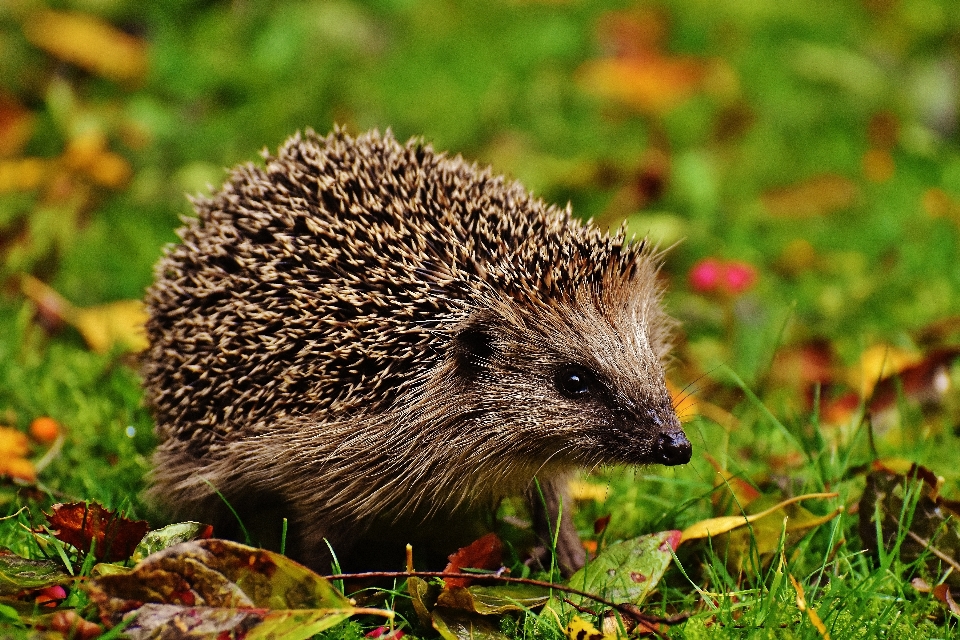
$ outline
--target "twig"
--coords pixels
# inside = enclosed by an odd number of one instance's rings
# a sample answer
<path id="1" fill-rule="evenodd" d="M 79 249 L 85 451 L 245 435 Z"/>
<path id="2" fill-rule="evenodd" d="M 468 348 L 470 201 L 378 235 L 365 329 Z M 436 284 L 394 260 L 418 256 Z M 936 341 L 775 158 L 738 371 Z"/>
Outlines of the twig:
<path id="1" fill-rule="evenodd" d="M 619 604 L 597 595 L 567 586 L 534 579 L 509 577 L 495 574 L 457 573 L 437 571 L 383 571 L 379 572 L 345 573 L 323 576 L 328 580 L 356 580 L 382 578 L 405 578 L 409 577 L 430 578 L 462 578 L 538 586 L 588 598 L 618 611 L 644 625 L 659 637 L 665 637 L 656 628 L 651 628 L 651 624 L 671 624 L 685 620 L 690 617 L 692 613 L 684 613 L 669 617 L 664 617 L 645 614 L 635 605 L 627 603 Z M 564 597 L 564 601 L 569 603 L 581 612 L 596 613 L 589 609 L 585 611 Z"/>

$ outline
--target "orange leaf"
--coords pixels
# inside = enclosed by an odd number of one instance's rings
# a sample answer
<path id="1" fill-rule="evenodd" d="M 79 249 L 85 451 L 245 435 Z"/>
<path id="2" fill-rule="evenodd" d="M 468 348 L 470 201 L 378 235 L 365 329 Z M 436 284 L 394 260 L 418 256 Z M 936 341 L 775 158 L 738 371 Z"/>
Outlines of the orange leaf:
<path id="1" fill-rule="evenodd" d="M 702 61 L 691 57 L 666 57 L 657 55 L 639 58 L 608 58 L 589 61 L 583 64 L 577 72 L 577 81 L 584 90 L 600 97 L 614 100 L 645 113 L 657 114 L 665 113 L 691 96 L 699 89 L 706 74 L 705 66 Z"/>
<path id="2" fill-rule="evenodd" d="M 57 57 L 101 76 L 120 81 L 137 80 L 145 75 L 147 67 L 146 45 L 142 40 L 124 33 L 98 18 L 80 13 L 71 12 L 42 11 L 33 15 L 23 29 L 29 41 Z"/>
<path id="3" fill-rule="evenodd" d="M 131 520 L 109 511 L 99 504 L 71 503 L 65 504 L 59 503 L 52 506 L 53 514 L 45 514 L 57 538 L 85 552 L 89 552 L 95 543 L 94 552 L 97 557 L 108 562 L 122 561 L 130 556 L 149 529 L 148 522 Z"/>
<path id="4" fill-rule="evenodd" d="M 448 557 L 449 562 L 443 572 L 458 573 L 464 568 L 489 569 L 496 569 L 501 566 L 503 546 L 496 533 L 490 533 L 473 542 L 469 545 L 460 549 Z M 466 578 L 445 578 L 445 584 L 447 588 L 462 587 L 468 587 L 471 581 Z"/>
<path id="5" fill-rule="evenodd" d="M 34 465 L 30 460 L 19 457 L 11 457 L 6 459 L 0 460 L 0 475 L 5 475 L 10 477 L 28 482 L 35 482 L 36 478 L 36 470 Z"/>
<path id="6" fill-rule="evenodd" d="M 23 107 L 13 98 L 4 94 L 0 94 L 0 157 L 12 156 L 21 153 L 33 134 L 35 115 Z"/>

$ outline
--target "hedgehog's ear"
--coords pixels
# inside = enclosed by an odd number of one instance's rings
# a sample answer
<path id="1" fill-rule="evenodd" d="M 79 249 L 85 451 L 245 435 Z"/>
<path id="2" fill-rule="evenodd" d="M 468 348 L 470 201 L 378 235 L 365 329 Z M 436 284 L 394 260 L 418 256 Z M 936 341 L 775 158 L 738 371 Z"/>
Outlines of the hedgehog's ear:
<path id="1" fill-rule="evenodd" d="M 471 323 L 457 331 L 452 342 L 452 354 L 455 360 L 458 370 L 469 376 L 483 370 L 487 365 L 495 352 L 492 332 L 489 327 L 482 323 Z"/>

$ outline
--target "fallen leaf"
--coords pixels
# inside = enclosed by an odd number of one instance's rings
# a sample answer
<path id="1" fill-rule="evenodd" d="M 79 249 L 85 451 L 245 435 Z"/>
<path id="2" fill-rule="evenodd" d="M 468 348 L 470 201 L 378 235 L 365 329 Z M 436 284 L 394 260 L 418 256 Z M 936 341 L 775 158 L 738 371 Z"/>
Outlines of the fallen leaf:
<path id="1" fill-rule="evenodd" d="M 36 471 L 33 463 L 25 458 L 29 451 L 29 442 L 27 435 L 17 429 L 9 427 L 0 427 L 0 476 L 7 476 L 29 482 L 34 482 L 36 478 Z"/>
<path id="2" fill-rule="evenodd" d="M 608 600 L 619 603 L 641 604 L 656 588 L 673 559 L 673 553 L 680 542 L 681 532 L 672 530 L 642 536 L 610 545 L 586 566 L 575 573 L 569 580 L 569 586 L 590 593 L 602 593 Z M 568 598 L 576 604 L 587 604 L 582 596 L 571 594 Z"/>
<path id="3" fill-rule="evenodd" d="M 960 616 L 960 607 L 952 595 L 951 590 L 947 584 L 939 584 L 931 590 L 936 599 L 946 606 L 946 607 L 954 616 Z"/>
<path id="4" fill-rule="evenodd" d="M 733 516 L 725 516 L 703 520 L 690 526 L 682 532 L 681 543 L 690 540 L 717 536 L 762 519 L 781 510 L 787 506 L 803 500 L 833 498 L 837 497 L 838 493 L 811 493 L 800 496 L 796 496 L 780 502 L 758 513 Z M 833 512 L 817 519 L 816 524 L 828 521 L 843 511 L 839 508 Z M 813 524 L 809 526 L 817 526 Z"/>
<path id="5" fill-rule="evenodd" d="M 74 578 L 64 571 L 62 562 L 51 560 L 33 560 L 22 557 L 6 549 L 0 549 L 0 596 L 11 596 L 53 586 L 70 584 Z"/>
<path id="6" fill-rule="evenodd" d="M 915 351 L 909 351 L 886 344 L 877 344 L 868 348 L 861 354 L 859 362 L 856 366 L 852 367 L 847 377 L 848 381 L 854 388 L 858 388 L 863 397 L 869 397 L 875 385 L 883 379 L 898 373 L 919 362 L 923 357 Z"/>
<path id="7" fill-rule="evenodd" d="M 71 545 L 84 552 L 90 552 L 92 548 L 95 556 L 107 562 L 124 560 L 130 557 L 149 529 L 148 522 L 128 519 L 106 509 L 97 503 L 59 503 L 52 506 L 52 513 L 45 515 L 54 534 L 58 539 Z"/>
<path id="8" fill-rule="evenodd" d="M 37 618 L 32 626 L 34 630 L 39 631 L 49 630 L 62 635 L 53 637 L 66 637 L 70 640 L 92 640 L 103 634 L 104 630 L 101 626 L 83 619 L 75 610 L 65 610 Z"/>
<path id="9" fill-rule="evenodd" d="M 576 72 L 576 82 L 587 92 L 599 97 L 616 101 L 643 113 L 660 114 L 668 111 L 690 97 L 699 90 L 706 75 L 706 66 L 702 60 L 691 57 L 646 56 L 641 58 L 610 58 L 587 61 Z"/>
<path id="10" fill-rule="evenodd" d="M 149 346 L 144 327 L 149 316 L 141 300 L 122 300 L 84 308 L 76 307 L 48 285 L 28 274 L 23 276 L 20 287 L 24 293 L 36 306 L 39 314 L 48 324 L 55 325 L 60 321 L 75 326 L 92 350 L 101 353 L 106 353 L 116 346 L 120 346 L 130 351 L 137 352 L 144 350 Z"/>
<path id="11" fill-rule="evenodd" d="M 76 12 L 63 12 L 46 10 L 38 12 L 26 20 L 24 31 L 28 40 L 56 57 L 101 76 L 120 81 L 134 81 L 142 79 L 147 69 L 147 48 L 144 42 L 115 28 L 106 22 L 90 15 Z"/>
<path id="12" fill-rule="evenodd" d="M 131 560 L 139 562 L 149 556 L 162 550 L 180 543 L 200 539 L 211 539 L 214 530 L 211 525 L 195 522 L 183 522 L 168 525 L 159 529 L 149 531 L 144 535 L 131 556 Z"/>
<path id="13" fill-rule="evenodd" d="M 876 554 L 882 544 L 886 550 L 898 550 L 902 561 L 909 563 L 923 557 L 928 571 L 935 575 L 940 567 L 949 566 L 954 569 L 947 572 L 945 582 L 954 587 L 960 587 L 960 502 L 946 499 L 939 495 L 940 479 L 931 471 L 913 464 L 906 473 L 894 473 L 888 468 L 897 464 L 887 461 L 883 466 L 867 475 L 866 485 L 859 503 L 859 531 L 866 548 Z M 912 515 L 904 520 L 905 502 L 909 501 L 917 503 Z M 905 533 L 902 528 L 904 521 L 910 525 Z"/>
<path id="14" fill-rule="evenodd" d="M 24 107 L 13 97 L 0 92 L 0 157 L 10 157 L 21 153 L 33 134 L 36 116 Z"/>
<path id="15" fill-rule="evenodd" d="M 461 609 L 483 615 L 496 615 L 511 611 L 521 611 L 545 604 L 551 595 L 548 589 L 534 585 L 511 584 L 500 586 L 491 586 L 475 585 L 468 588 L 458 587 L 444 589 L 438 596 L 435 606 Z"/>
<path id="16" fill-rule="evenodd" d="M 30 191 L 36 189 L 41 185 L 52 166 L 52 162 L 39 158 L 19 158 L 21 159 L 4 160 L 0 161 L 0 193 L 5 193 L 23 191 Z"/>
<path id="17" fill-rule="evenodd" d="M 835 174 L 822 174 L 795 185 L 766 191 L 761 197 L 761 201 L 768 212 L 774 216 L 788 218 L 798 218 L 820 216 L 851 208 L 856 202 L 859 196 L 859 190 L 856 184 L 848 178 Z"/>
<path id="18" fill-rule="evenodd" d="M 473 614 L 464 611 L 439 607 L 432 612 L 431 624 L 444 640 L 508 640 L 511 638 L 500 631 L 498 623 L 481 615 Z"/>
<path id="19" fill-rule="evenodd" d="M 495 533 L 489 533 L 476 540 L 469 545 L 459 549 L 448 557 L 449 562 L 443 572 L 452 573 L 460 573 L 464 568 L 485 569 L 497 569 L 501 567 L 503 547 L 502 543 Z M 467 578 L 445 578 L 444 583 L 448 588 L 457 587 L 467 587 L 471 581 Z"/>
<path id="20" fill-rule="evenodd" d="M 29 441 L 27 435 L 17 429 L 9 427 L 0 427 L 0 460 L 10 457 L 24 457 L 29 451 Z"/>
<path id="21" fill-rule="evenodd" d="M 248 639 L 275 638 L 286 640 L 302 640 L 333 626 L 353 615 L 370 614 L 392 618 L 394 612 L 355 607 L 325 579 L 306 568 L 279 554 L 223 540 L 209 539 L 178 544 L 145 558 L 129 572 L 99 577 L 84 585 L 106 625 L 113 626 L 134 617 L 124 631 L 125 635 L 135 637 L 157 637 L 161 630 L 176 627 L 180 638 L 241 637 Z"/>
<path id="22" fill-rule="evenodd" d="M 875 415 L 882 412 L 895 409 L 898 397 L 902 393 L 905 398 L 923 404 L 940 402 L 950 387 L 949 365 L 960 356 L 960 348 L 947 348 L 933 351 L 920 361 L 900 369 L 895 373 L 884 378 L 871 389 L 871 394 L 867 407 L 870 412 Z"/>

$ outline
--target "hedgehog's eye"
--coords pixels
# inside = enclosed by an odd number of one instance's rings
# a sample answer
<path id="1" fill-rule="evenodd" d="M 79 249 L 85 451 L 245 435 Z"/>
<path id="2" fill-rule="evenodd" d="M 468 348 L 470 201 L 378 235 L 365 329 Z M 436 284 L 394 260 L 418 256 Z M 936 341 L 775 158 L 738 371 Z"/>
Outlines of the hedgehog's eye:
<path id="1" fill-rule="evenodd" d="M 590 395 L 593 376 L 585 368 L 575 365 L 570 365 L 561 369 L 556 373 L 554 381 L 556 388 L 561 394 L 570 399 L 578 400 L 583 399 Z"/>

